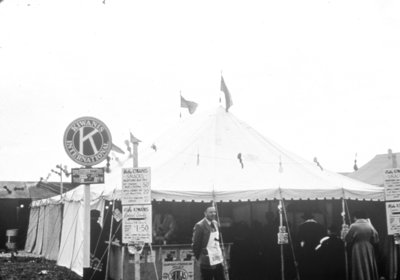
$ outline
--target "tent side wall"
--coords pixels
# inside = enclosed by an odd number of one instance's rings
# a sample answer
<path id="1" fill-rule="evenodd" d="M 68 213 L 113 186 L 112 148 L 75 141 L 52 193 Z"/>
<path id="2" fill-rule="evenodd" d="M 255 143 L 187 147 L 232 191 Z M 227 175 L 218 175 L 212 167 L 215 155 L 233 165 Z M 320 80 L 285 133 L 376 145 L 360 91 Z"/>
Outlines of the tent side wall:
<path id="1" fill-rule="evenodd" d="M 58 265 L 66 267 L 70 269 L 79 275 L 83 277 L 83 239 L 84 217 L 84 208 L 83 201 L 64 201 L 64 207 L 62 225 L 61 238 L 58 255 L 57 262 Z M 105 201 L 102 199 L 97 199 L 91 202 L 91 209 L 96 209 L 103 213 L 104 205 Z"/>
<path id="2" fill-rule="evenodd" d="M 26 242 L 25 245 L 25 251 L 31 253 L 36 243 L 37 234 L 39 219 L 39 213 L 40 207 L 32 207 L 30 212 L 29 223 L 28 229 Z"/>

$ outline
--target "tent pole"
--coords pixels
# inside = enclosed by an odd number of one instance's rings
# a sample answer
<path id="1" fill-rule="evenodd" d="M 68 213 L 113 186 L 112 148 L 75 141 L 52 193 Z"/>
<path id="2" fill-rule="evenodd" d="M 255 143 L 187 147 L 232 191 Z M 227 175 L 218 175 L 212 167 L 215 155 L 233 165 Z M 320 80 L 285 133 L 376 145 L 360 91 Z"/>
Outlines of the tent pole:
<path id="1" fill-rule="evenodd" d="M 341 237 L 344 243 L 344 248 L 345 266 L 346 280 L 349 280 L 348 261 L 347 246 L 346 240 L 345 242 L 345 237 L 349 229 L 349 227 L 346 223 L 346 216 L 345 199 L 344 190 L 343 188 L 342 205 L 342 214 L 341 212 L 342 218 L 342 228 Z"/>
<path id="2" fill-rule="evenodd" d="M 113 215 L 115 208 L 115 202 L 114 195 L 113 196 L 113 201 L 112 199 L 113 204 L 112 208 L 110 224 L 109 242 L 108 244 L 107 259 L 106 265 L 105 280 L 109 279 L 108 278 L 109 263 L 110 259 L 110 255 L 112 239 L 113 225 Z M 115 195 L 115 189 L 113 192 L 114 192 Z"/>
<path id="3" fill-rule="evenodd" d="M 84 214 L 83 235 L 83 268 L 87 270 L 90 268 L 90 215 L 90 184 L 85 184 L 84 191 Z"/>
<path id="4" fill-rule="evenodd" d="M 223 238 L 222 233 L 220 230 L 221 246 L 222 244 L 221 248 L 223 256 L 223 266 L 225 278 L 225 280 L 230 280 L 229 275 L 229 270 L 227 265 L 226 256 Z M 215 194 L 213 191 L 213 199 L 212 203 L 216 211 L 217 221 L 219 225 L 220 223 L 220 221 L 219 214 L 215 198 Z"/>
<path id="5" fill-rule="evenodd" d="M 281 280 L 285 280 L 285 275 L 284 258 L 284 249 L 283 247 L 284 245 L 281 241 L 280 244 L 280 249 L 281 267 Z M 282 204 L 282 198 L 281 200 L 280 198 L 278 207 L 279 213 L 280 227 L 278 228 L 282 229 L 283 227 L 283 221 Z"/>

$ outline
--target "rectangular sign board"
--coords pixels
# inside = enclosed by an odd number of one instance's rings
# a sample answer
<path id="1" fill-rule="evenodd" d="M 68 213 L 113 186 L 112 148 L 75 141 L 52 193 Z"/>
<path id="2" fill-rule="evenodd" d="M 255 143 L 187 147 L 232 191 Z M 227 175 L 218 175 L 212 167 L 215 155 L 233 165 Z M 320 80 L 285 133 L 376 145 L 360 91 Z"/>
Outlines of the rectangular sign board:
<path id="1" fill-rule="evenodd" d="M 400 201 L 396 201 L 398 202 L 386 202 L 386 214 L 387 218 L 388 234 L 391 235 L 400 233 Z"/>
<path id="2" fill-rule="evenodd" d="M 194 261 L 171 261 L 169 262 L 162 262 L 162 280 L 177 279 L 193 280 L 194 278 Z"/>
<path id="3" fill-rule="evenodd" d="M 71 172 L 72 183 L 79 184 L 100 184 L 104 183 L 104 168 L 73 168 L 72 167 Z"/>
<path id="4" fill-rule="evenodd" d="M 121 201 L 123 205 L 140 204 L 151 204 L 151 171 L 150 167 L 144 167 L 142 168 L 122 168 L 122 194 Z"/>
<path id="5" fill-rule="evenodd" d="M 122 208 L 123 212 L 122 235 L 122 243 L 135 243 L 139 242 L 150 243 L 152 242 L 152 209 L 151 205 L 124 205 Z"/>
<path id="6" fill-rule="evenodd" d="M 384 183 L 385 197 L 386 201 L 400 200 L 400 168 L 394 168 L 390 169 L 386 169 L 384 172 Z"/>

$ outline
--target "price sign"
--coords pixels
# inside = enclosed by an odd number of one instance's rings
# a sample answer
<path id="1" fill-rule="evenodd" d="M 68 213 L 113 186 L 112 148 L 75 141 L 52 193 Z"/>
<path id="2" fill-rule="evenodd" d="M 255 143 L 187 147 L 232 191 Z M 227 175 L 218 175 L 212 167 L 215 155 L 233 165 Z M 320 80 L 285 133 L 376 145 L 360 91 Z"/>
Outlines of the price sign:
<path id="1" fill-rule="evenodd" d="M 390 235 L 395 234 L 399 234 L 400 232 L 400 202 L 386 202 L 386 212 L 387 220 L 388 234 Z"/>
<path id="2" fill-rule="evenodd" d="M 384 172 L 384 179 L 385 197 L 386 201 L 396 200 L 400 200 L 400 168 L 393 168 L 391 169 L 386 169 Z"/>
<path id="3" fill-rule="evenodd" d="M 123 221 L 122 242 L 125 243 L 139 243 L 137 242 L 152 243 L 152 210 L 151 205 L 132 205 L 126 206 L 125 204 L 122 208 L 123 212 Z"/>
<path id="4" fill-rule="evenodd" d="M 151 204 L 151 170 L 148 166 L 143 168 L 122 168 L 122 196 L 121 200 L 123 205 L 132 204 Z"/>

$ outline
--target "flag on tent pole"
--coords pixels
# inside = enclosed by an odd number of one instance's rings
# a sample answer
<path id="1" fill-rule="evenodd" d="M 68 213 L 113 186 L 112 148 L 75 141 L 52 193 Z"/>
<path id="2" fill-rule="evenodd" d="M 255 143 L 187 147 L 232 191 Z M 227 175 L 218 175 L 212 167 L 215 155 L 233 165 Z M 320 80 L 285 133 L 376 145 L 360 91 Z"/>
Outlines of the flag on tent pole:
<path id="1" fill-rule="evenodd" d="M 233 104 L 231 95 L 225 83 L 223 76 L 221 74 L 221 86 L 220 90 L 224 93 L 225 97 L 226 108 L 226 112 L 228 112 L 229 109 Z"/>
<path id="2" fill-rule="evenodd" d="M 118 153 L 125 154 L 125 152 L 120 148 L 113 143 L 112 144 L 112 148 L 110 149 Z"/>
<path id="3" fill-rule="evenodd" d="M 130 131 L 130 141 L 133 145 L 135 143 L 142 142 L 140 140 L 135 137 L 134 136 Z"/>
<path id="4" fill-rule="evenodd" d="M 186 100 L 186 99 L 181 96 L 183 95 L 179 96 L 181 97 L 181 107 L 183 108 L 187 108 L 190 114 L 193 114 L 197 108 L 198 104 L 195 102 Z"/>

